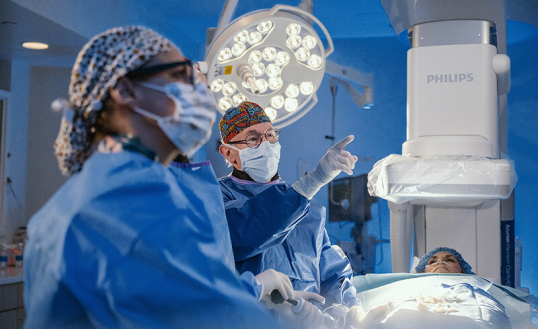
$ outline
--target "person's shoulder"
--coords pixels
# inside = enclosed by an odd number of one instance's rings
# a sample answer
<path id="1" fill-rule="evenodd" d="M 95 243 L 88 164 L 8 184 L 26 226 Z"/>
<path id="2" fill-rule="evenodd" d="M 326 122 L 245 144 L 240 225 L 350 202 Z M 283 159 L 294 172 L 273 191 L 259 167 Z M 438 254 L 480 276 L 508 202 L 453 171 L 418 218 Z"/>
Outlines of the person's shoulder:
<path id="1" fill-rule="evenodd" d="M 171 199 L 164 194 L 171 194 L 172 179 L 165 167 L 160 164 L 133 152 L 119 152 L 121 153 L 104 154 L 98 153 L 91 156 L 84 164 L 82 170 L 71 177 L 57 192 L 51 199 L 52 203 L 75 212 L 85 207 L 98 207 L 102 204 L 111 204 L 117 202 L 126 204 L 131 201 L 139 203 L 138 199 L 143 197 L 146 203 L 151 199 L 161 199 L 160 205 Z"/>
<path id="2" fill-rule="evenodd" d="M 126 174 L 145 174 L 138 179 L 160 177 L 164 176 L 166 169 L 163 165 L 135 152 L 126 152 L 112 153 L 109 154 L 97 153 L 91 156 L 86 162 L 81 173 L 85 173 L 96 177 L 104 175 L 109 178 L 113 178 L 117 176 L 122 176 Z"/>
<path id="3" fill-rule="evenodd" d="M 225 193 L 231 189 L 235 189 L 240 188 L 240 185 L 243 185 L 234 180 L 231 175 L 227 175 L 218 178 L 217 181 L 220 186 L 222 192 Z"/>
<path id="4" fill-rule="evenodd" d="M 150 218 L 156 221 L 165 217 L 170 217 L 179 210 L 184 210 L 187 206 L 187 200 L 174 182 L 172 176 L 165 167 L 146 158 L 140 158 L 130 152 L 123 152 L 114 154 L 96 154 L 86 161 L 82 170 L 70 178 L 35 216 L 34 225 L 40 226 L 52 221 L 61 222 L 65 230 L 74 225 L 82 225 L 99 226 L 105 230 L 115 231 L 122 225 L 136 228 L 145 226 Z"/>
<path id="5" fill-rule="evenodd" d="M 231 179 L 231 175 L 224 175 L 226 176 L 222 176 L 217 179 L 218 182 L 221 183 L 233 182 L 232 177 Z"/>
<path id="6" fill-rule="evenodd" d="M 139 191 L 145 187 L 155 185 L 165 185 L 170 184 L 170 177 L 168 171 L 163 165 L 137 153 L 131 152 L 120 152 L 118 153 L 107 154 L 97 153 L 90 157 L 86 162 L 81 172 L 77 174 L 77 180 L 79 185 L 92 185 L 103 191 L 118 189 L 128 187 L 133 189 L 133 192 Z"/>

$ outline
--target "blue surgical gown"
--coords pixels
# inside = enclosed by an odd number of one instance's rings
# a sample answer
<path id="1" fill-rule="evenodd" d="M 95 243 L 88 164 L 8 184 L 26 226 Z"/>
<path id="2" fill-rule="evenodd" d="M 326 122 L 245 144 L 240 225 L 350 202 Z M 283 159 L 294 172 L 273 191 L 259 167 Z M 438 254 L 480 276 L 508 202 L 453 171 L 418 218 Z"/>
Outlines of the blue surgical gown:
<path id="1" fill-rule="evenodd" d="M 313 199 L 309 200 L 298 193 L 289 185 L 278 180 L 265 184 L 242 180 L 232 176 L 227 176 L 219 179 L 223 196 L 237 270 L 241 273 L 248 271 L 257 274 L 271 268 L 289 276 L 295 290 L 307 291 L 319 293 L 326 298 L 326 307 L 336 302 L 349 307 L 360 304 L 355 296 L 357 292 L 352 284 L 352 270 L 348 259 L 338 246 L 331 246 L 325 227 L 325 208 Z"/>
<path id="2" fill-rule="evenodd" d="M 27 317 L 24 328 L 245 328 L 271 328 L 277 326 L 272 317 L 258 301 L 254 276 L 250 276 L 251 284 L 240 278 L 230 264 L 231 256 L 221 247 L 227 243 L 221 237 L 226 235 L 216 231 L 215 223 L 209 218 L 208 202 L 181 189 L 172 173 L 166 168 L 137 153 L 124 151 L 110 154 L 96 153 L 86 161 L 82 171 L 72 176 L 31 219 L 28 226 L 29 239 L 24 254 L 25 305 Z M 200 182 L 198 187 L 202 192 L 208 182 Z"/>

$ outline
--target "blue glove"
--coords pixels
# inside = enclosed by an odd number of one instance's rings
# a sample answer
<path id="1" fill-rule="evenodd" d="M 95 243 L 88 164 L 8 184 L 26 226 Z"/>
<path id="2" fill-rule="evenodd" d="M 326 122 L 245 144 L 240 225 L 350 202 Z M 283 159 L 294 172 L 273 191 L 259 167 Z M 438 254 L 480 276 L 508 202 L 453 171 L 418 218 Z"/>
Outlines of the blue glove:
<path id="1" fill-rule="evenodd" d="M 357 156 L 352 155 L 347 151 L 342 149 L 354 139 L 354 135 L 349 135 L 331 147 L 319 162 L 318 166 L 314 170 L 298 180 L 292 187 L 300 194 L 310 199 L 318 192 L 320 188 L 334 179 L 342 171 L 346 172 L 349 176 L 353 174 L 352 169 L 354 169 L 356 161 L 358 160 Z"/>

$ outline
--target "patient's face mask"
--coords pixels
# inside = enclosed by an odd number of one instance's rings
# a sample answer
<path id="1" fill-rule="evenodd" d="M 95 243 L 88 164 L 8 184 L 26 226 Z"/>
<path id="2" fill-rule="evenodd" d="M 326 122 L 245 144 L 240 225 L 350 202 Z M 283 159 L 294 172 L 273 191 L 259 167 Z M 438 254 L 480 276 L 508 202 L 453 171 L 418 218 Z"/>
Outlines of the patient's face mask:
<path id="1" fill-rule="evenodd" d="M 139 81 L 136 83 L 147 88 L 163 92 L 169 98 L 175 103 L 174 113 L 170 116 L 162 117 L 141 108 L 134 108 L 134 111 L 145 116 L 155 120 L 163 132 L 182 153 L 189 157 L 193 156 L 198 149 L 207 142 L 211 134 L 211 127 L 215 121 L 216 117 L 216 108 L 211 97 L 208 92 L 207 87 L 204 83 L 198 83 L 194 85 L 178 82 L 170 83 L 163 86 L 157 85 L 144 81 Z"/>
<path id="2" fill-rule="evenodd" d="M 272 143 L 265 141 L 255 148 L 251 148 L 239 149 L 229 144 L 225 144 L 226 146 L 239 151 L 239 155 L 241 162 L 243 172 L 244 171 L 254 180 L 259 183 L 266 183 L 270 181 L 272 177 L 274 177 L 278 170 L 278 164 L 280 157 L 280 153 L 281 147 L 279 142 Z"/>

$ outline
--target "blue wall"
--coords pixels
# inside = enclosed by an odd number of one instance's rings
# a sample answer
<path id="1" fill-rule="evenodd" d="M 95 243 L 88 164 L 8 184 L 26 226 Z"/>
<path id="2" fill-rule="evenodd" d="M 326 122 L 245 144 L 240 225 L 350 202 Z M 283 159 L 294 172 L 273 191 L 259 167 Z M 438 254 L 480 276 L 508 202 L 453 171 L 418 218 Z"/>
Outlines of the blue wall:
<path id="1" fill-rule="evenodd" d="M 536 189 L 538 182 L 538 36 L 532 39 L 521 43 L 508 45 L 508 54 L 511 59 L 511 90 L 508 96 L 508 154 L 515 162 L 517 174 L 519 179 L 515 189 L 515 216 L 516 234 L 522 242 L 523 253 L 522 262 L 521 285 L 530 289 L 534 295 L 538 293 L 538 244 L 538 224 L 535 205 L 538 205 L 538 194 Z"/>

